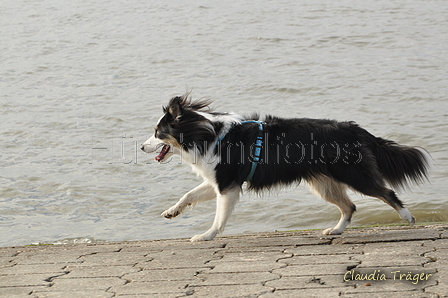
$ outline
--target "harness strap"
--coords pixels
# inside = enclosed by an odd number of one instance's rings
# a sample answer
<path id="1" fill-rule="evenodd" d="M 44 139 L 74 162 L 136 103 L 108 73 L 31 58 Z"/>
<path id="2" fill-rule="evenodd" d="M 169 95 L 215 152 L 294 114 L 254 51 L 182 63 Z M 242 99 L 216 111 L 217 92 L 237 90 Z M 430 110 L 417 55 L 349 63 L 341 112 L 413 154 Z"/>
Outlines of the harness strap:
<path id="1" fill-rule="evenodd" d="M 263 122 L 261 121 L 250 120 L 241 122 L 242 124 L 247 123 L 257 123 L 259 124 L 258 129 L 258 135 L 256 138 L 254 153 L 254 154 L 251 166 L 251 170 L 245 181 L 249 181 L 252 179 L 260 159 L 261 150 L 263 146 Z"/>
<path id="2" fill-rule="evenodd" d="M 242 121 L 241 124 L 250 123 L 255 123 L 259 124 L 258 129 L 258 136 L 256 137 L 254 153 L 253 160 L 252 158 L 251 170 L 245 181 L 250 181 L 252 178 L 254 174 L 260 159 L 261 150 L 263 146 L 263 126 L 264 122 L 260 121 L 252 120 L 245 120 L 247 121 Z M 227 135 L 225 134 L 218 138 L 218 139 L 216 143 L 216 147 L 223 139 Z"/>

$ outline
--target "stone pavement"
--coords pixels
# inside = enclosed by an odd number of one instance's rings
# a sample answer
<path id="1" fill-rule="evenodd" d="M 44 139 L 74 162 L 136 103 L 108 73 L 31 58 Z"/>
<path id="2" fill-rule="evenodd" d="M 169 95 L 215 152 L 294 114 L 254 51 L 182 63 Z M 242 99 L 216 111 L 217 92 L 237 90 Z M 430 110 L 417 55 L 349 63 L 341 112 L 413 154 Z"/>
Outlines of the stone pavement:
<path id="1" fill-rule="evenodd" d="M 119 297 L 259 297 L 263 298 L 278 297 L 448 297 L 448 223 L 425 226 L 349 229 L 341 236 L 321 236 L 319 231 L 282 232 L 220 237 L 211 242 L 191 243 L 186 239 L 129 242 L 104 244 L 0 248 L 0 297 L 14 298 L 19 297 L 61 297 L 65 298 L 78 297 L 98 298 Z"/>

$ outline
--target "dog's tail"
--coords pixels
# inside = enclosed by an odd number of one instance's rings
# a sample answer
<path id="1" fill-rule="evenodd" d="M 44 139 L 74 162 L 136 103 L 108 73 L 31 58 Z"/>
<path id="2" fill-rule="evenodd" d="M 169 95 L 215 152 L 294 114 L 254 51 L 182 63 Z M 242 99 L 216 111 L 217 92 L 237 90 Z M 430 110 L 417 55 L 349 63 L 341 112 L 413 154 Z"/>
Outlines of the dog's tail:
<path id="1" fill-rule="evenodd" d="M 404 188 L 408 188 L 410 183 L 418 184 L 428 179 L 428 172 L 432 163 L 432 159 L 430 155 L 425 149 L 417 147 L 411 147 L 400 145 L 392 141 L 372 136 L 375 140 L 370 139 L 370 148 L 376 158 L 379 170 L 389 185 L 395 189 L 399 190 Z"/>

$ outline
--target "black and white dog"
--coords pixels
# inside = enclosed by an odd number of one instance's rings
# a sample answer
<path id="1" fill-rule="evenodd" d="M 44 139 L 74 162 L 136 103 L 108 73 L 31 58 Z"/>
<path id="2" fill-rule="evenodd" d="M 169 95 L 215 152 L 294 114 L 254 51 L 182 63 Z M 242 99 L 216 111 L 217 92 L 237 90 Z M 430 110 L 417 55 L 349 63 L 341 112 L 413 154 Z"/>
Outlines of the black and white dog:
<path id="1" fill-rule="evenodd" d="M 398 145 L 397 143 L 374 136 L 353 122 L 339 122 L 331 120 L 300 118 L 286 119 L 268 115 L 263 121 L 258 121 L 257 115 L 247 118 L 237 114 L 212 112 L 209 107 L 210 102 L 205 100 L 193 101 L 186 95 L 172 98 L 163 110 L 164 114 L 156 125 L 154 135 L 143 144 L 141 148 L 146 153 L 161 151 L 155 158 L 158 162 L 168 162 L 172 154 L 178 154 L 191 165 L 194 171 L 204 179 L 203 183 L 187 193 L 173 206 L 162 213 L 162 217 L 171 218 L 178 216 L 186 207 L 200 202 L 217 198 L 216 213 L 212 227 L 203 234 L 194 236 L 191 241 L 211 240 L 219 233 L 223 231 L 227 221 L 239 199 L 243 183 L 247 180 L 247 188 L 257 192 L 282 185 L 298 184 L 304 179 L 315 193 L 338 207 L 341 213 L 341 218 L 335 227 L 323 231 L 324 235 L 341 234 L 349 223 L 356 208 L 346 193 L 346 189 L 349 188 L 362 194 L 378 198 L 391 206 L 411 225 L 415 223 L 415 219 L 389 187 L 396 189 L 407 186 L 409 182 L 422 182 L 426 178 L 431 159 L 428 153 L 423 149 Z"/>

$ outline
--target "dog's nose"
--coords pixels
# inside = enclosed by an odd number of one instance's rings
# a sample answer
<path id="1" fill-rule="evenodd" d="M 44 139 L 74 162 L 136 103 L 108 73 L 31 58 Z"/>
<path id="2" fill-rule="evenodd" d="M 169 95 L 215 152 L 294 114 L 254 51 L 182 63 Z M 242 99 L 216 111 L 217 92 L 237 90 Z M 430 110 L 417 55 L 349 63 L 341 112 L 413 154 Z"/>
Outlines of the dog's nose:
<path id="1" fill-rule="evenodd" d="M 146 145 L 142 144 L 140 149 L 143 151 L 145 151 L 145 146 Z"/>

